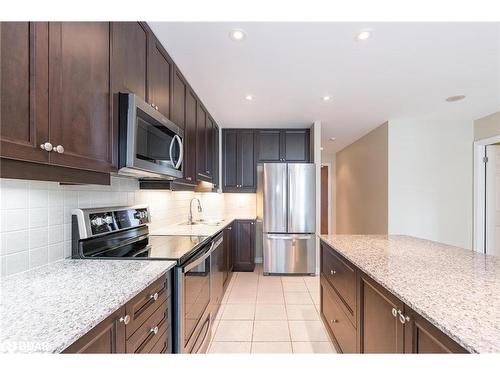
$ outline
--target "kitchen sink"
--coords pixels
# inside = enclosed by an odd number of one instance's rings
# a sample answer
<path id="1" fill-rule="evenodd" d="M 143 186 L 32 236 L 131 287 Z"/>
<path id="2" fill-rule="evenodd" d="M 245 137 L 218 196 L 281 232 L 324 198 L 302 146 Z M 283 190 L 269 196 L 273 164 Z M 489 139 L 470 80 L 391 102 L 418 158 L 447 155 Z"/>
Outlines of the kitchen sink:
<path id="1" fill-rule="evenodd" d="M 222 219 L 218 220 L 214 220 L 210 219 L 209 220 L 201 219 L 199 220 L 197 220 L 191 223 L 187 222 L 180 223 L 179 225 L 199 225 L 218 226 L 222 224 L 223 224 L 224 220 Z"/>

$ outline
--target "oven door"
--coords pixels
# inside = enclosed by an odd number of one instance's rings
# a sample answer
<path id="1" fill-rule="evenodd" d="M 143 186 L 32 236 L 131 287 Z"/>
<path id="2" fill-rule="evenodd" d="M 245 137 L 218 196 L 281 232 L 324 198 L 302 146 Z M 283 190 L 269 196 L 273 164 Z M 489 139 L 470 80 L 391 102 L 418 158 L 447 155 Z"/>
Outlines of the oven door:
<path id="1" fill-rule="evenodd" d="M 139 177 L 170 179 L 183 177 L 183 130 L 169 120 L 146 102 L 132 94 L 120 94 L 120 107 L 123 111 L 120 116 L 120 137 L 120 173 L 132 175 Z"/>
<path id="2" fill-rule="evenodd" d="M 178 267 L 178 272 L 177 277 L 180 278 L 180 288 L 177 302 L 179 305 L 178 313 L 179 325 L 177 329 L 177 351 L 184 353 L 198 352 L 207 346 L 204 343 L 208 343 L 211 334 L 210 321 L 211 281 L 211 253 L 213 249 L 213 241 L 201 254 L 182 267 Z"/>

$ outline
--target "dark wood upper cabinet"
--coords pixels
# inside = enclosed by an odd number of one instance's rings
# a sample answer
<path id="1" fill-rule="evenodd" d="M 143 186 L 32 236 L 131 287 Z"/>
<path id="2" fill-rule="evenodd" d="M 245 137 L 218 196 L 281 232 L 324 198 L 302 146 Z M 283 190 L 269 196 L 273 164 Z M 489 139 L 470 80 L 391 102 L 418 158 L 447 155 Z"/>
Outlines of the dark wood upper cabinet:
<path id="1" fill-rule="evenodd" d="M 257 130 L 257 148 L 258 162 L 310 162 L 309 129 L 272 129 L 268 130 Z"/>
<path id="2" fill-rule="evenodd" d="M 196 164 L 197 142 L 197 100 L 193 90 L 188 89 L 186 94 L 185 107 L 185 122 L 184 145 L 184 178 L 186 181 L 194 183 L 196 180 Z"/>
<path id="3" fill-rule="evenodd" d="M 41 144 L 49 141 L 48 116 L 48 23 L 10 22 L 1 22 L 0 27 L 0 65 L 1 69 L 0 84 L 0 156 L 9 158 L 47 163 L 49 159 L 49 153 L 39 148 Z"/>
<path id="4" fill-rule="evenodd" d="M 223 144 L 222 148 L 223 158 L 223 192 L 256 192 L 256 176 L 254 130 L 242 129 L 233 129 L 227 130 L 223 129 Z"/>
<path id="5" fill-rule="evenodd" d="M 49 112 L 50 141 L 54 147 L 63 146 L 64 152 L 50 151 L 50 160 L 51 164 L 104 172 L 116 171 L 117 154 L 113 152 L 119 135 L 114 129 L 112 119 L 111 73 L 110 50 L 110 22 L 58 22 L 49 24 L 49 89 L 50 95 Z"/>
<path id="6" fill-rule="evenodd" d="M 215 155 L 215 136 L 216 128 L 215 121 L 207 114 L 206 129 L 206 134 L 205 132 L 206 138 L 205 140 L 206 144 L 206 168 L 205 173 L 213 180 L 214 165 Z"/>
<path id="7" fill-rule="evenodd" d="M 173 122 L 180 127 L 183 128 L 185 127 L 186 98 L 187 83 L 186 82 L 179 70 L 178 70 L 176 66 L 174 70 L 173 81 L 172 111 L 171 118 L 172 122 Z"/>
<path id="8" fill-rule="evenodd" d="M 197 150 L 196 154 L 197 156 L 196 160 L 197 178 L 199 180 L 208 182 L 212 182 L 212 177 L 210 173 L 209 166 L 207 158 L 207 153 L 208 147 L 207 140 L 209 136 L 208 126 L 207 113 L 202 104 L 198 100 L 197 109 Z"/>
<path id="9" fill-rule="evenodd" d="M 124 353 L 126 352 L 125 345 L 125 324 L 120 322 L 120 318 L 125 317 L 125 307 L 123 307 L 112 314 L 81 338 L 64 350 L 64 353 L 73 354 L 107 354 Z"/>
<path id="10" fill-rule="evenodd" d="M 118 111 L 117 101 L 118 92 L 133 93 L 147 101 L 147 84 L 148 41 L 149 37 L 147 27 L 143 24 L 139 22 L 113 22 L 111 35 L 112 43 L 113 81 L 113 92 L 116 96 L 115 104 Z"/>
<path id="11" fill-rule="evenodd" d="M 310 157 L 309 152 L 310 141 L 309 138 L 309 129 L 303 129 L 301 130 L 284 130 L 282 134 L 282 157 L 284 161 L 291 162 L 309 162 Z"/>
<path id="12" fill-rule="evenodd" d="M 235 243 L 233 255 L 233 269 L 237 272 L 252 272 L 255 267 L 255 221 L 251 220 L 237 220 L 234 224 L 236 228 L 235 235 Z"/>
<path id="13" fill-rule="evenodd" d="M 174 115 L 173 108 L 171 112 L 171 85 L 174 68 L 173 62 L 160 43 L 151 33 L 150 38 L 150 49 L 148 63 L 149 76 L 148 79 L 148 102 L 166 117 L 171 119 L 171 115 Z M 181 113 L 182 123 L 175 123 L 184 128 L 184 103 L 182 103 Z"/>
<path id="14" fill-rule="evenodd" d="M 259 130 L 257 133 L 258 162 L 280 162 L 282 158 L 280 150 L 281 150 L 281 130 Z"/>

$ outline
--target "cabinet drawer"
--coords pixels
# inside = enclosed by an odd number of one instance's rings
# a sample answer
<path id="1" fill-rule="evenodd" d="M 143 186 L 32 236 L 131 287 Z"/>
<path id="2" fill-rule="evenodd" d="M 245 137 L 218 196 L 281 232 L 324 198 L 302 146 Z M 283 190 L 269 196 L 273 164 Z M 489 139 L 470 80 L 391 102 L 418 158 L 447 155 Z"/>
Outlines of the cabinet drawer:
<path id="1" fill-rule="evenodd" d="M 356 330 L 341 308 L 341 302 L 336 294 L 327 283 L 323 277 L 321 283 L 321 311 L 338 345 L 343 353 L 356 353 Z"/>
<path id="2" fill-rule="evenodd" d="M 126 353 L 146 353 L 151 351 L 159 337 L 161 337 L 167 330 L 170 324 L 170 308 L 168 304 L 164 303 L 146 320 L 126 342 Z"/>
<path id="3" fill-rule="evenodd" d="M 172 353 L 172 341 L 171 326 L 169 326 L 156 342 L 154 344 L 149 352 L 149 353 L 153 354 L 157 354 Z"/>
<path id="4" fill-rule="evenodd" d="M 126 313 L 130 318 L 130 323 L 126 327 L 126 339 L 130 338 L 141 325 L 150 317 L 152 313 L 158 309 L 158 307 L 164 303 L 170 295 L 170 272 L 167 276 L 163 276 L 139 294 L 126 304 Z"/>
<path id="5" fill-rule="evenodd" d="M 322 263 L 321 270 L 324 276 L 337 292 L 349 311 L 352 317 L 354 317 L 356 309 L 356 273 L 354 268 L 348 264 L 327 247 L 323 245 L 321 246 L 322 256 Z"/>

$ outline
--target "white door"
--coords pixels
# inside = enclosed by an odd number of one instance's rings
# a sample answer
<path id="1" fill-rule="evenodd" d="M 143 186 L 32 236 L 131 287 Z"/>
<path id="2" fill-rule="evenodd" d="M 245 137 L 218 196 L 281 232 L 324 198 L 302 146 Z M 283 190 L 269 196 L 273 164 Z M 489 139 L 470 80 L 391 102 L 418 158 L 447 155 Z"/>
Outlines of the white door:
<path id="1" fill-rule="evenodd" d="M 486 169 L 485 213 L 486 229 L 485 237 L 486 253 L 489 254 L 500 256 L 500 145 L 488 145 L 486 148 L 486 154 L 487 158 Z"/>

